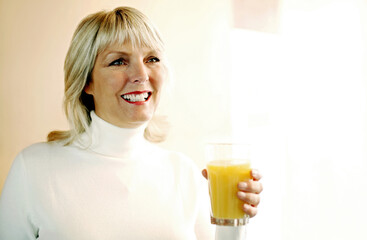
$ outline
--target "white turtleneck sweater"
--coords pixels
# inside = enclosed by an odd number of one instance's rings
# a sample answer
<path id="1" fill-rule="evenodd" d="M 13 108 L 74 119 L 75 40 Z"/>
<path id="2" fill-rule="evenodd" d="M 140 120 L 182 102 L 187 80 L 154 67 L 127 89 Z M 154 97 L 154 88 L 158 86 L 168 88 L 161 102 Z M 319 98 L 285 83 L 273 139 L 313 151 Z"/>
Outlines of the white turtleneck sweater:
<path id="1" fill-rule="evenodd" d="M 204 179 L 191 160 L 179 153 L 164 150 L 146 141 L 143 136 L 145 126 L 134 129 L 119 128 L 104 121 L 92 111 L 91 116 L 90 134 L 84 133 L 79 140 L 68 146 L 56 142 L 35 144 L 21 151 L 14 161 L 3 189 L 0 201 L 0 240 L 29 240 L 33 239 L 50 240 L 128 240 L 157 239 L 161 240 L 214 239 L 213 227 L 210 223 L 208 190 Z M 241 239 L 242 228 L 226 227 L 217 227 L 216 239 Z"/>

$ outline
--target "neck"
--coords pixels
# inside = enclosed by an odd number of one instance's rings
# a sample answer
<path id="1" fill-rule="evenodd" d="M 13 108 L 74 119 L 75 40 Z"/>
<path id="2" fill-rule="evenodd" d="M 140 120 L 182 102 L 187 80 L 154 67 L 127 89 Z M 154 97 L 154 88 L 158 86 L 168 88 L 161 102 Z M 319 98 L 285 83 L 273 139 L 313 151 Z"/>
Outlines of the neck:
<path id="1" fill-rule="evenodd" d="M 111 124 L 107 122 L 99 117 L 92 110 L 91 115 L 92 120 L 89 128 L 86 133 L 82 137 L 80 143 L 87 148 L 92 151 L 104 155 L 114 157 L 121 157 L 130 156 L 136 152 L 140 148 L 147 143 L 144 137 L 144 131 L 147 124 L 140 125 L 139 127 L 133 128 L 122 128 Z"/>

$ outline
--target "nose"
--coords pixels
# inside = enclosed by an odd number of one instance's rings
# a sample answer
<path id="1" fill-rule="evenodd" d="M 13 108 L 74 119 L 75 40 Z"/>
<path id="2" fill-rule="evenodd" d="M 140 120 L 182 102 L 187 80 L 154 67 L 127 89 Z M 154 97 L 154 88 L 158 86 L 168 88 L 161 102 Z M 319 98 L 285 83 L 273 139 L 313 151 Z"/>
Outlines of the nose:
<path id="1" fill-rule="evenodd" d="M 146 66 L 142 62 L 138 62 L 140 63 L 131 64 L 130 68 L 129 77 L 130 81 L 134 83 L 144 83 L 144 82 L 149 80 L 149 77 Z"/>

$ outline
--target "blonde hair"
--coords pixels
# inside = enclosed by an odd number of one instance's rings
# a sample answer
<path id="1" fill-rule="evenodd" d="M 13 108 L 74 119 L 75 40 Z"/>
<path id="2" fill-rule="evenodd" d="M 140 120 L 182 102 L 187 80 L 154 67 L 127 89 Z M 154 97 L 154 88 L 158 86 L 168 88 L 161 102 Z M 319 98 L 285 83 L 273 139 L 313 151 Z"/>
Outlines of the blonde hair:
<path id="1" fill-rule="evenodd" d="M 94 105 L 93 96 L 89 95 L 84 92 L 84 87 L 89 83 L 96 58 L 99 53 L 106 49 L 109 45 L 114 43 L 121 44 L 128 42 L 132 44 L 133 48 L 142 46 L 147 47 L 163 52 L 164 46 L 158 31 L 148 18 L 138 10 L 130 7 L 119 7 L 111 11 L 101 11 L 90 15 L 84 18 L 79 24 L 73 36 L 64 64 L 64 75 L 65 87 L 63 107 L 71 129 L 67 131 L 53 131 L 48 134 L 47 141 L 62 141 L 67 145 L 73 142 L 79 135 L 87 130 L 91 122 L 90 111 L 94 110 Z M 164 126 L 160 119 L 157 123 L 154 116 L 145 131 L 145 138 L 150 141 L 155 142 L 159 142 L 164 140 L 166 135 L 166 131 L 161 131 L 159 126 Z"/>

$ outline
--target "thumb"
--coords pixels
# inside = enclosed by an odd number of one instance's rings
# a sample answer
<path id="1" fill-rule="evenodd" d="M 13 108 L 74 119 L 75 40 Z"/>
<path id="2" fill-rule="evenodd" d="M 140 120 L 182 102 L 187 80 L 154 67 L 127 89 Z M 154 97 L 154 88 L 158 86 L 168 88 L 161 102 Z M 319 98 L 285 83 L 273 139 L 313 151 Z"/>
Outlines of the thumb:
<path id="1" fill-rule="evenodd" d="M 205 169 L 202 170 L 202 175 L 207 179 L 208 179 L 207 172 L 207 170 Z"/>

